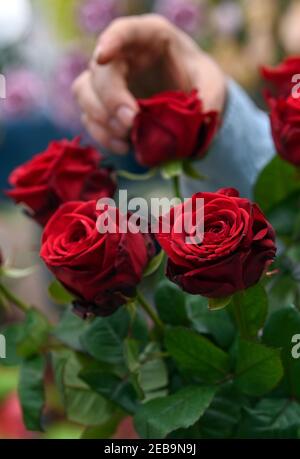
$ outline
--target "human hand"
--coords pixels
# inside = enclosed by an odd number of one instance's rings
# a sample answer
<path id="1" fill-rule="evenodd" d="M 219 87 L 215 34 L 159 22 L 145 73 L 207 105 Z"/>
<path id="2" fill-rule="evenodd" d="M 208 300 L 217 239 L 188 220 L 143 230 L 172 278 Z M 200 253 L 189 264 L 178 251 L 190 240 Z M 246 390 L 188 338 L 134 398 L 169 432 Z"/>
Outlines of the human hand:
<path id="1" fill-rule="evenodd" d="M 203 101 L 204 111 L 215 110 L 222 113 L 226 97 L 226 77 L 212 58 L 202 51 L 192 39 L 174 26 L 161 16 L 151 14 L 142 16 L 117 19 L 101 34 L 88 70 L 83 73 L 74 83 L 73 90 L 83 113 L 82 120 L 90 134 L 94 139 L 113 152 L 119 154 L 125 154 L 129 148 L 129 132 L 139 108 L 135 97 L 147 97 L 160 91 L 177 89 L 188 92 L 194 88 L 199 89 L 199 94 Z"/>

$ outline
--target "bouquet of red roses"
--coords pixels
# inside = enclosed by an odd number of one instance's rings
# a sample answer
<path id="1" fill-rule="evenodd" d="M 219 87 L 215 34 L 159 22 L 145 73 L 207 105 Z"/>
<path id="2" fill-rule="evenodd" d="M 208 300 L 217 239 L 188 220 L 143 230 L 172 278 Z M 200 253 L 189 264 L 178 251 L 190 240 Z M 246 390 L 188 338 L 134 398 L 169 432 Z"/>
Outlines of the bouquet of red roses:
<path id="1" fill-rule="evenodd" d="M 206 155 L 219 123 L 218 113 L 205 113 L 197 93 L 168 92 L 140 102 L 140 109 L 131 135 L 138 162 L 151 168 L 145 179 L 160 172 L 164 178 L 173 182 L 175 199 L 164 211 L 143 215 L 115 203 L 118 175 L 141 179 L 107 167 L 103 156 L 93 148 L 81 146 L 80 140 L 53 142 L 47 149 L 11 174 L 9 196 L 26 207 L 27 214 L 43 227 L 40 256 L 55 278 L 49 289 L 54 300 L 65 307 L 57 324 L 53 325 L 37 308 L 27 306 L 4 286 L 9 269 L 1 267 L 0 296 L 22 309 L 25 315 L 23 323 L 7 327 L 3 333 L 17 350 L 15 358 L 21 367 L 19 393 L 26 428 L 36 431 L 46 426 L 43 411 L 45 406 L 44 375 L 51 368 L 62 397 L 66 418 L 83 425 L 83 438 L 107 438 L 113 435 L 124 418 L 132 418 L 138 436 L 144 438 L 299 438 L 300 414 L 300 361 L 295 357 L 296 337 L 300 332 L 299 289 L 297 276 L 299 264 L 299 200 L 300 196 L 299 163 L 300 106 L 286 88 L 294 65 L 300 72 L 300 59 L 285 62 L 277 69 L 264 69 L 264 75 L 278 92 L 268 92 L 274 137 L 279 155 L 267 166 L 258 179 L 255 190 L 255 203 L 239 195 L 238 190 L 229 188 L 211 192 L 201 192 L 182 200 L 179 177 L 185 173 L 193 180 L 200 179 L 192 163 Z M 280 249 L 276 258 L 275 230 Z"/>

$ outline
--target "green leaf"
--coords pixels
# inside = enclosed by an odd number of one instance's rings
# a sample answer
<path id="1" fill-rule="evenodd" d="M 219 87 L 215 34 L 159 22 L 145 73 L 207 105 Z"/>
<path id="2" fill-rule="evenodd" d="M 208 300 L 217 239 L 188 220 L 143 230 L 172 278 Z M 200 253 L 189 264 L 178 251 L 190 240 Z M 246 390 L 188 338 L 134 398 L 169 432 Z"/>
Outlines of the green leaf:
<path id="1" fill-rule="evenodd" d="M 88 367 L 81 371 L 80 376 L 83 381 L 95 392 L 102 395 L 106 399 L 112 402 L 121 409 L 130 414 L 135 413 L 137 406 L 137 396 L 133 387 L 129 381 L 121 379 L 110 373 L 105 373 L 104 371 L 95 369 L 94 368 L 90 369 Z"/>
<path id="2" fill-rule="evenodd" d="M 84 365 L 79 356 L 71 351 L 64 351 L 62 352 L 53 352 L 52 355 L 56 382 L 60 390 L 66 412 L 66 415 L 69 420 L 86 426 L 97 426 L 110 420 L 112 414 L 116 412 L 113 405 L 103 397 L 91 389 L 79 376 L 84 367 Z"/>
<path id="3" fill-rule="evenodd" d="M 48 290 L 49 295 L 52 301 L 57 304 L 62 305 L 67 305 L 71 304 L 74 299 L 74 296 L 66 290 L 63 286 L 58 280 L 54 280 L 49 287 Z"/>
<path id="4" fill-rule="evenodd" d="M 279 383 L 283 375 L 283 369 L 280 357 L 280 351 L 278 350 L 272 349 L 260 344 L 239 339 L 236 373 L 235 381 L 237 386 L 242 393 L 252 396 L 260 397 L 269 392 Z"/>
<path id="5" fill-rule="evenodd" d="M 185 304 L 186 297 L 183 291 L 179 287 L 167 280 L 162 280 L 158 285 L 155 291 L 155 302 L 158 313 L 162 321 L 167 324 L 174 325 L 184 325 L 188 324 L 188 319 Z"/>
<path id="6" fill-rule="evenodd" d="M 135 339 L 127 338 L 124 343 L 124 353 L 127 366 L 130 372 L 136 372 L 139 368 L 140 364 L 139 359 L 139 343 Z"/>
<path id="7" fill-rule="evenodd" d="M 210 406 L 201 419 L 199 427 L 200 433 L 199 431 L 200 438 L 211 439 L 223 439 L 232 438 L 239 424 L 242 414 L 242 409 L 246 402 L 243 397 L 239 396 L 239 395 L 231 383 L 230 385 L 221 388 L 212 402 Z"/>
<path id="8" fill-rule="evenodd" d="M 225 308 L 231 301 L 232 300 L 232 296 L 228 296 L 230 297 L 218 298 L 210 298 L 208 301 L 208 306 L 210 310 L 220 310 Z"/>
<path id="9" fill-rule="evenodd" d="M 152 259 L 146 268 L 146 270 L 144 271 L 143 278 L 148 277 L 155 273 L 160 267 L 164 260 L 165 254 L 163 250 L 161 250 L 160 253 L 153 258 Z"/>
<path id="10" fill-rule="evenodd" d="M 276 155 L 272 161 L 264 168 L 257 181 L 255 188 L 255 200 L 260 206 L 264 212 L 270 211 L 275 205 L 294 192 L 300 190 L 300 182 L 297 176 L 295 167 L 283 160 L 277 155 Z"/>
<path id="11" fill-rule="evenodd" d="M 91 439 L 89 440 L 98 439 L 107 439 L 112 438 L 118 428 L 119 425 L 123 417 L 119 414 L 117 414 L 113 416 L 105 423 L 95 427 L 90 427 L 86 428 L 81 437 L 81 439 Z"/>
<path id="12" fill-rule="evenodd" d="M 163 178 L 167 180 L 172 179 L 172 178 L 181 176 L 183 171 L 183 161 L 181 160 L 176 160 L 169 162 L 161 166 L 161 174 Z"/>
<path id="13" fill-rule="evenodd" d="M 123 342 L 128 333 L 130 321 L 129 314 L 125 308 L 121 308 L 113 315 L 107 318 L 97 318 L 83 335 L 81 341 L 85 350 L 93 357 L 97 360 L 113 364 L 120 364 L 124 362 L 123 346 Z"/>
<path id="14" fill-rule="evenodd" d="M 229 371 L 229 356 L 222 350 L 205 338 L 188 329 L 179 327 L 166 330 L 165 343 L 168 352 L 174 359 L 180 368 L 187 371 L 191 375 L 199 377 L 203 382 L 214 383 L 218 382 L 226 377 Z"/>
<path id="15" fill-rule="evenodd" d="M 43 356 L 35 356 L 30 359 L 23 361 L 20 370 L 19 390 L 18 388 L 20 402 L 22 407 L 24 424 L 29 431 L 43 431 L 41 421 L 42 413 L 45 402 L 44 381 L 45 361 Z"/>
<path id="16" fill-rule="evenodd" d="M 300 313 L 294 306 L 288 306 L 273 313 L 268 320 L 263 333 L 263 342 L 268 345 L 278 348 L 281 348 L 282 361 L 285 369 L 285 376 L 283 382 L 284 389 L 287 396 L 289 395 L 296 398 L 300 399 L 300 359 L 293 358 L 292 353 L 292 337 L 300 333 Z"/>
<path id="17" fill-rule="evenodd" d="M 195 162 L 192 160 L 187 160 L 183 162 L 183 171 L 186 176 L 196 180 L 207 180 L 207 177 L 203 175 L 197 170 L 195 166 Z"/>
<path id="18" fill-rule="evenodd" d="M 162 439 L 172 432 L 180 428 L 187 428 L 195 423 L 201 417 L 212 401 L 216 391 L 215 387 L 196 386 L 198 387 L 191 386 L 185 388 L 174 394 L 169 396 L 149 401 L 139 409 L 134 419 L 135 427 L 141 437 L 147 439 Z"/>
<path id="19" fill-rule="evenodd" d="M 19 332 L 16 344 L 17 344 L 17 351 L 18 355 L 26 358 L 30 357 L 39 352 L 42 346 L 46 343 L 50 330 L 50 326 L 46 318 L 38 310 L 30 309 L 26 314 L 25 321 L 20 332 Z"/>
<path id="20" fill-rule="evenodd" d="M 268 213 L 268 219 L 276 231 L 276 236 L 283 238 L 287 238 L 287 240 L 292 240 L 296 234 L 295 223 L 299 214 L 300 206 L 300 189 L 298 191 L 288 196 L 272 207 Z"/>
<path id="21" fill-rule="evenodd" d="M 268 287 L 269 304 L 271 305 L 273 310 L 276 310 L 280 308 L 288 306 L 293 303 L 295 297 L 295 293 L 297 289 L 297 282 L 292 278 L 290 274 L 286 273 L 282 273 L 275 277 L 277 278 L 272 279 Z"/>
<path id="22" fill-rule="evenodd" d="M 240 438 L 271 439 L 278 439 L 299 438 L 300 414 L 300 405 L 296 400 L 281 399 L 263 399 L 252 409 L 248 408 L 236 436 Z"/>
<path id="23" fill-rule="evenodd" d="M 82 334 L 86 331 L 89 326 L 89 322 L 83 320 L 75 314 L 70 310 L 65 310 L 60 321 L 53 333 L 56 338 L 60 341 L 73 349 L 81 352 L 83 348 L 80 339 Z"/>
<path id="24" fill-rule="evenodd" d="M 240 293 L 239 294 L 239 299 L 241 310 L 245 324 L 248 334 L 252 337 L 257 337 L 258 331 L 262 329 L 266 320 L 268 312 L 268 299 L 267 295 L 263 286 L 258 284 Z M 232 307 L 228 308 L 234 313 L 233 312 Z"/>
<path id="25" fill-rule="evenodd" d="M 140 367 L 137 373 L 137 382 L 144 395 L 144 401 L 152 399 L 167 394 L 168 376 L 167 368 L 163 359 L 158 355 L 162 352 L 156 343 L 150 343 L 140 357 L 141 362 Z"/>
<path id="26" fill-rule="evenodd" d="M 235 328 L 233 323 L 227 310 L 215 310 L 213 311 L 208 308 L 208 299 L 200 296 L 196 296 L 188 295 L 187 300 L 187 313 L 192 325 L 198 333 L 210 335 L 215 339 L 217 344 L 223 348 L 228 348 L 233 341 L 235 334 Z"/>

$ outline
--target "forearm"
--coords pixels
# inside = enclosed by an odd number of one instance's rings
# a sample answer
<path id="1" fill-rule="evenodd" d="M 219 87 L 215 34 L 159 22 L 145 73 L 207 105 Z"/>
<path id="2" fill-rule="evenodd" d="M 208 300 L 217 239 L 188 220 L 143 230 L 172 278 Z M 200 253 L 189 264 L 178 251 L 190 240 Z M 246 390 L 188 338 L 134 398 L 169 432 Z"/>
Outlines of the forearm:
<path id="1" fill-rule="evenodd" d="M 197 168 L 209 179 L 204 182 L 184 178 L 182 184 L 185 196 L 189 196 L 195 192 L 204 190 L 211 191 L 224 187 L 236 187 L 244 197 L 251 197 L 256 178 L 275 153 L 274 146 L 272 139 L 269 120 L 267 114 L 257 108 L 245 92 L 234 82 L 230 80 L 228 98 L 222 126 L 207 156 L 202 160 L 195 163 Z"/>

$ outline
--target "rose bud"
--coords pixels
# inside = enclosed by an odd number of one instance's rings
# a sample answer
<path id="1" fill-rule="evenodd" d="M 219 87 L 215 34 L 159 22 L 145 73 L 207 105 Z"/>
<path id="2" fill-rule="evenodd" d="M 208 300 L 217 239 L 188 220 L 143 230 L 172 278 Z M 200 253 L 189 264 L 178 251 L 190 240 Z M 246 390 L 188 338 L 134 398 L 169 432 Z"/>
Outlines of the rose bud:
<path id="1" fill-rule="evenodd" d="M 112 170 L 99 167 L 103 156 L 96 150 L 90 146 L 84 147 L 80 145 L 80 138 L 71 141 L 65 140 L 50 143 L 47 149 L 13 171 L 9 178 L 9 183 L 14 188 L 6 193 L 17 203 L 22 203 L 26 205 L 31 216 L 39 223 L 44 226 L 59 206 L 63 203 L 76 200 L 88 201 L 94 199 L 113 196 L 116 189 L 116 183 Z"/>
<path id="2" fill-rule="evenodd" d="M 227 297 L 237 292 L 248 288 L 257 283 L 274 259 L 276 251 L 274 230 L 257 205 L 246 199 L 240 198 L 238 192 L 234 189 L 224 189 L 214 193 L 198 193 L 184 203 L 172 209 L 167 218 L 171 218 L 169 231 L 162 232 L 162 226 L 156 238 L 168 256 L 167 275 L 169 279 L 180 286 L 183 290 L 192 294 L 199 294 L 209 298 Z M 195 225 L 200 225 L 204 222 L 204 229 L 201 240 L 195 240 Z M 205 201 L 196 201 L 201 198 Z"/>
<path id="3" fill-rule="evenodd" d="M 121 214 L 118 209 L 109 207 L 104 211 L 96 210 L 96 201 L 84 202 L 72 202 L 64 204 L 60 207 L 50 220 L 44 230 L 40 255 L 50 270 L 63 285 L 68 290 L 78 299 L 75 304 L 78 313 L 85 317 L 91 314 L 102 316 L 110 315 L 130 298 L 134 296 L 136 287 L 141 280 L 144 271 L 154 253 L 154 244 L 149 235 L 138 232 L 135 225 L 126 232 L 121 230 L 128 221 L 128 217 Z M 113 231 L 103 231 L 105 221 L 110 215 L 114 216 Z"/>
<path id="4" fill-rule="evenodd" d="M 182 92 L 165 92 L 145 100 L 139 100 L 140 111 L 136 117 L 132 132 L 132 140 L 136 153 L 137 161 L 142 165 L 148 167 L 154 167 L 166 162 L 174 160 L 195 157 L 201 158 L 205 155 L 217 129 L 218 121 L 218 116 L 217 112 L 204 112 L 201 100 L 198 98 L 197 91 L 195 90 L 188 95 Z"/>
<path id="5" fill-rule="evenodd" d="M 296 99 L 291 96 L 285 99 L 284 98 L 274 99 L 269 99 L 269 103 L 271 110 L 270 116 L 273 136 L 278 154 L 285 160 L 296 166 L 300 167 L 300 98 Z"/>
<path id="6" fill-rule="evenodd" d="M 290 96 L 296 84 L 299 79 L 297 81 L 293 81 L 293 77 L 300 74 L 300 57 L 294 57 L 288 57 L 281 63 L 276 67 L 262 67 L 261 72 L 263 78 L 270 85 L 271 92 L 274 97 L 285 97 Z"/>

